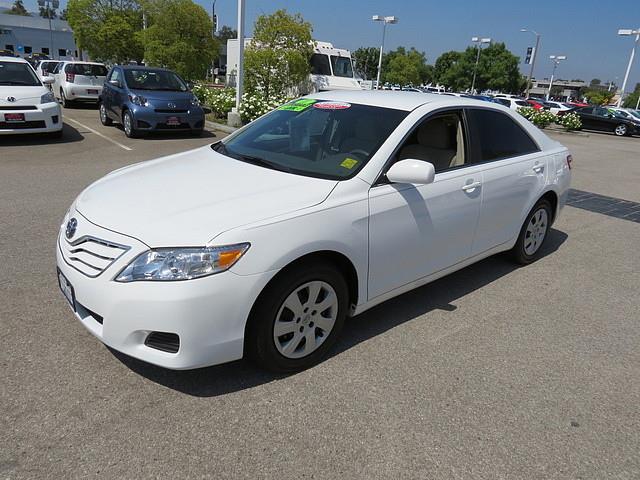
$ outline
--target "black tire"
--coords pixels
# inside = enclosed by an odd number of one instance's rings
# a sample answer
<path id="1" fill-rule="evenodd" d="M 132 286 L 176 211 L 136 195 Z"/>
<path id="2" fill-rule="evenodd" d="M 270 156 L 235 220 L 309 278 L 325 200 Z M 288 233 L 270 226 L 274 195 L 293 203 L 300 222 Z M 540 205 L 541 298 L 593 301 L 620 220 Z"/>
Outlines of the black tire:
<path id="1" fill-rule="evenodd" d="M 113 122 L 111 118 L 110 119 L 106 111 L 106 107 L 104 107 L 103 102 L 99 103 L 99 114 L 102 125 L 106 126 L 110 126 L 114 123 Z"/>
<path id="2" fill-rule="evenodd" d="M 125 110 L 123 113 L 123 118 L 122 123 L 125 134 L 128 138 L 137 138 L 139 135 L 138 131 L 134 127 L 134 120 L 129 110 Z"/>
<path id="3" fill-rule="evenodd" d="M 71 106 L 71 103 L 66 97 L 63 89 L 60 90 L 61 99 L 61 103 L 63 107 L 67 108 Z"/>
<path id="4" fill-rule="evenodd" d="M 629 132 L 629 127 L 625 124 L 618 124 L 614 129 L 614 134 L 617 136 L 627 136 Z"/>
<path id="5" fill-rule="evenodd" d="M 553 210 L 550 202 L 545 199 L 541 199 L 536 203 L 527 216 L 521 228 L 521 230 L 515 245 L 511 251 L 511 255 L 516 262 L 520 264 L 525 265 L 532 263 L 540 257 L 544 242 L 548 236 L 549 229 L 553 219 Z M 546 220 L 542 231 L 543 235 L 539 242 L 535 251 L 531 252 L 527 252 L 527 246 L 531 236 L 528 232 L 527 228 L 532 219 L 541 209 L 545 211 L 546 215 Z"/>
<path id="6" fill-rule="evenodd" d="M 298 371 L 311 367 L 321 361 L 335 343 L 343 327 L 349 305 L 348 287 L 342 273 L 337 268 L 330 264 L 316 262 L 300 264 L 289 270 L 285 270 L 269 284 L 261 294 L 253 307 L 247 327 L 245 338 L 245 351 L 247 358 L 262 368 L 276 372 L 286 373 Z M 327 338 L 310 354 L 301 358 L 288 358 L 278 351 L 273 334 L 277 315 L 288 296 L 298 288 L 308 282 L 321 281 L 330 285 L 336 293 L 338 309 L 335 322 Z"/>

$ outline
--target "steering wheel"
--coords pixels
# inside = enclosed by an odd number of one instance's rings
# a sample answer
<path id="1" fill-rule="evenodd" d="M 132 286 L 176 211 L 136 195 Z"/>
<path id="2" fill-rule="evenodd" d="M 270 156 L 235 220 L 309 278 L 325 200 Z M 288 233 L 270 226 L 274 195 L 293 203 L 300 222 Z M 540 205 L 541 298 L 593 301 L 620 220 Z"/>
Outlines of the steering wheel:
<path id="1" fill-rule="evenodd" d="M 365 158 L 369 156 L 369 153 L 367 152 L 362 149 L 356 149 L 349 151 L 348 154 L 353 154 L 361 156 Z"/>

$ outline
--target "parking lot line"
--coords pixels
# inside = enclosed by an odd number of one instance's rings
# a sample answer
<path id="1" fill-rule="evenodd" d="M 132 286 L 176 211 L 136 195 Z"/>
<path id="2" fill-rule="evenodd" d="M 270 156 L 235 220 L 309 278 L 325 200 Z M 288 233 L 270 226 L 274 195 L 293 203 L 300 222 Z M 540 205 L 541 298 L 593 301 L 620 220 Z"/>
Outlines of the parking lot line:
<path id="1" fill-rule="evenodd" d="M 114 144 L 128 151 L 134 150 L 133 149 L 114 140 L 89 127 L 65 115 L 64 119 L 70 121 L 87 130 Z"/>

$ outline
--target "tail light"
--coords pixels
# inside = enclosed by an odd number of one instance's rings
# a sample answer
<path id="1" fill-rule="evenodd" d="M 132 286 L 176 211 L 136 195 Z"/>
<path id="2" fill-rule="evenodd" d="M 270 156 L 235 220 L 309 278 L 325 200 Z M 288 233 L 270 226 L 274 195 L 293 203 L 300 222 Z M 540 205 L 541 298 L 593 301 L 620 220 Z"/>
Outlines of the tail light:
<path id="1" fill-rule="evenodd" d="M 75 75 L 74 73 L 66 73 L 66 81 L 70 83 L 74 83 Z"/>
<path id="2" fill-rule="evenodd" d="M 572 162 L 573 160 L 572 155 L 568 154 L 566 158 L 566 162 L 569 169 L 571 170 L 572 166 Z"/>

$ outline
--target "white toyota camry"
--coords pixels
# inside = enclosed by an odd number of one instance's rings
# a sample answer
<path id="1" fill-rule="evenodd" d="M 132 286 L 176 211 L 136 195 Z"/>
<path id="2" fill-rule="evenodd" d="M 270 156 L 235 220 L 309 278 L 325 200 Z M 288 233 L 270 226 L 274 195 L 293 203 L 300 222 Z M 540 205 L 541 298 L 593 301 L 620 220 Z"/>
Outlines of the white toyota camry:
<path id="1" fill-rule="evenodd" d="M 80 194 L 65 215 L 57 241 L 58 282 L 75 315 L 89 331 L 110 347 L 142 360 L 171 369 L 189 369 L 250 357 L 269 370 L 294 371 L 319 362 L 335 342 L 346 318 L 498 252 L 510 250 L 515 260 L 525 264 L 537 259 L 550 227 L 565 203 L 570 183 L 571 156 L 567 149 L 504 106 L 469 99 L 410 92 L 337 91 L 320 93 L 287 103 L 214 145 L 122 168 L 93 183 Z"/>

